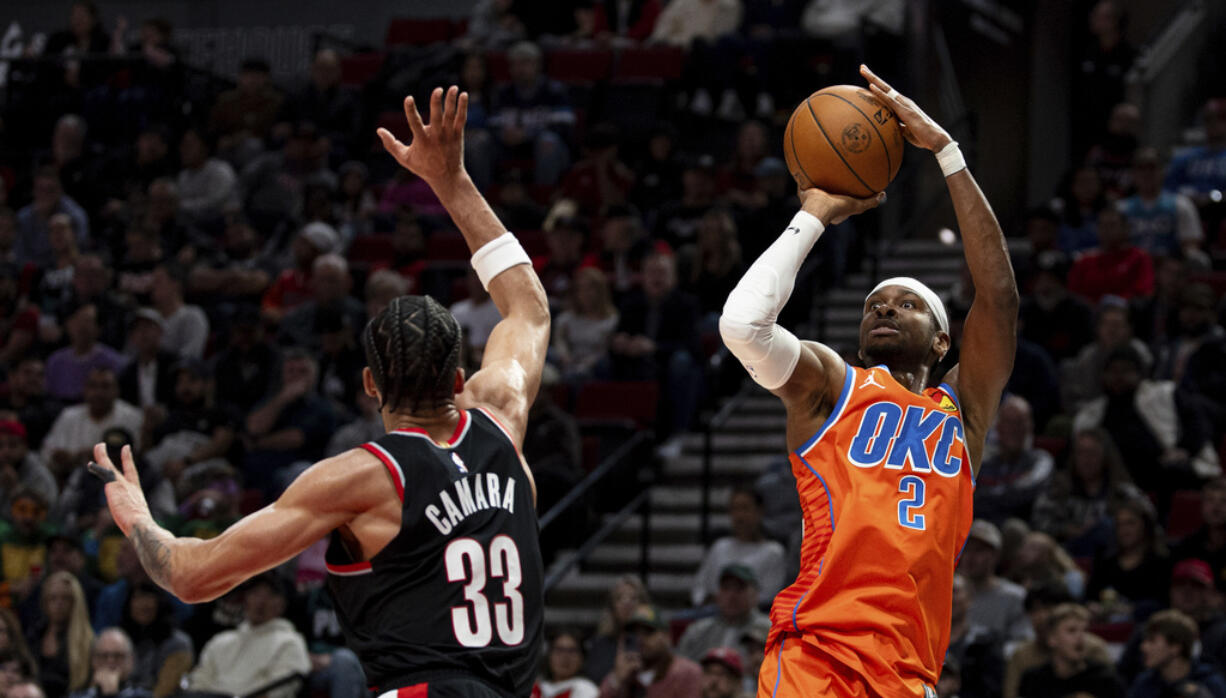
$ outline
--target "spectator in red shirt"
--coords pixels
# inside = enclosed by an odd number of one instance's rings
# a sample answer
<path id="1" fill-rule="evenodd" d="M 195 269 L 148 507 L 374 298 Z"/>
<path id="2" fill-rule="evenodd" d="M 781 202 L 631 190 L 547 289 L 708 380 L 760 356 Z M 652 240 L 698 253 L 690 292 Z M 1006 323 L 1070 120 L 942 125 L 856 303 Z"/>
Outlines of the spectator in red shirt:
<path id="1" fill-rule="evenodd" d="M 1151 296 L 1154 291 L 1154 271 L 1152 257 L 1146 251 L 1135 246 L 1130 242 L 1128 228 L 1124 215 L 1112 207 L 1106 207 L 1098 215 L 1099 247 L 1082 254 L 1073 265 L 1069 275 L 1068 285 L 1069 290 L 1094 304 L 1105 295 L 1115 295 L 1126 299 Z"/>
<path id="2" fill-rule="evenodd" d="M 336 250 L 340 237 L 331 226 L 321 222 L 313 222 L 303 227 L 292 243 L 291 251 L 294 264 L 293 268 L 283 270 L 263 296 L 261 305 L 263 314 L 271 324 L 278 324 L 286 312 L 311 299 L 310 272 L 316 257 Z"/>
<path id="3" fill-rule="evenodd" d="M 566 175 L 562 183 L 563 196 L 574 200 L 586 216 L 599 212 L 607 206 L 626 203 L 628 195 L 634 183 L 634 173 L 618 157 L 620 134 L 616 126 L 610 123 L 603 123 L 594 127 L 589 134 L 585 146 L 585 154 Z"/>

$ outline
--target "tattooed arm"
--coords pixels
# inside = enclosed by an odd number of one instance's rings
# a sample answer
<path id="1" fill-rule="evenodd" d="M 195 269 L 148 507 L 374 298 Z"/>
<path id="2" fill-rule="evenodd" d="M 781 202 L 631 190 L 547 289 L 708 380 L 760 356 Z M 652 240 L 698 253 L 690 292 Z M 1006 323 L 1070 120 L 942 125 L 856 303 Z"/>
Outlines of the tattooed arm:
<path id="1" fill-rule="evenodd" d="M 187 603 L 202 603 L 219 597 L 252 576 L 283 563 L 342 525 L 376 533 L 368 538 L 387 541 L 399 530 L 401 510 L 387 471 L 372 455 L 357 449 L 320 462 L 298 477 L 277 501 L 243 518 L 214 539 L 178 538 L 157 524 L 149 513 L 129 447 L 125 446 L 121 456 L 122 473 L 111 461 L 101 443 L 94 450 L 95 461 L 87 468 L 106 482 L 105 490 L 110 510 L 117 525 L 132 542 L 142 564 L 154 582 Z M 361 550 L 367 558 L 378 550 Z"/>

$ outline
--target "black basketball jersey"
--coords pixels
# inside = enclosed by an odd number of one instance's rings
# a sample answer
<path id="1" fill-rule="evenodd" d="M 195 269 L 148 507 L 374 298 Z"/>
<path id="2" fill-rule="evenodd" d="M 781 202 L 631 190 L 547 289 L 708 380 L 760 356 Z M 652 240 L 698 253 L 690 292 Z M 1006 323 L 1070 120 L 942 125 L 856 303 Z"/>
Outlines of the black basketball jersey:
<path id="1" fill-rule="evenodd" d="M 462 412 L 455 433 L 447 444 L 437 444 L 423 430 L 397 430 L 362 446 L 386 464 L 403 504 L 401 531 L 368 562 L 355 562 L 335 531 L 327 553 L 328 582 L 349 647 L 359 656 L 372 689 L 381 692 L 452 675 L 480 679 L 509 696 L 528 696 L 540 661 L 543 611 L 543 568 L 538 539 L 539 530 L 529 482 L 518 451 L 505 430 L 489 412 L 479 408 Z"/>

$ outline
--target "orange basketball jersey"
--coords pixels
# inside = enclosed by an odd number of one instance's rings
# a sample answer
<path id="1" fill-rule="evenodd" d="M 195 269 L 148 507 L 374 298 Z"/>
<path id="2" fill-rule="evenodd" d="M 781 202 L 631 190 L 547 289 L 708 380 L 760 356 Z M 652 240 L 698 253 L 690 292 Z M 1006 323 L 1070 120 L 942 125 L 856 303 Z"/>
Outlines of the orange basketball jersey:
<path id="1" fill-rule="evenodd" d="M 778 594 L 771 609 L 772 628 L 767 647 L 795 636 L 860 676 L 871 690 L 883 696 L 923 696 L 936 684 L 949 640 L 953 574 L 971 525 L 974 484 L 957 397 L 946 383 L 916 395 L 897 383 L 884 365 L 865 370 L 848 366 L 842 391 L 828 419 L 816 434 L 789 456 L 797 483 L 805 523 L 798 580 Z M 772 695 L 772 686 L 762 685 L 760 694 Z"/>

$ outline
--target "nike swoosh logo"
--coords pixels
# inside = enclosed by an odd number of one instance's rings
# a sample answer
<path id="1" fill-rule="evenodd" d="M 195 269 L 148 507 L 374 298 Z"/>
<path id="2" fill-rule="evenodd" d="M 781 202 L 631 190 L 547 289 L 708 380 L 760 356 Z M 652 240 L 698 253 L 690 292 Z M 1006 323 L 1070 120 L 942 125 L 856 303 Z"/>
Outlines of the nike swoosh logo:
<path id="1" fill-rule="evenodd" d="M 799 228 L 794 226 L 790 226 L 784 230 L 791 231 L 793 231 L 793 234 L 798 234 L 801 232 Z"/>

